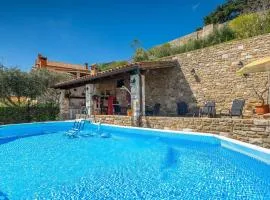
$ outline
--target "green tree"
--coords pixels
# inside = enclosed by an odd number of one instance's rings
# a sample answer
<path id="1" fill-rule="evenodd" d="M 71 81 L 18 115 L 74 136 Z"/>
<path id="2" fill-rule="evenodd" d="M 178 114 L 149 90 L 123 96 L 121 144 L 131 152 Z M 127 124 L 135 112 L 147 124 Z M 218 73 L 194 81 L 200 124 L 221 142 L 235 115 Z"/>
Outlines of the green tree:
<path id="1" fill-rule="evenodd" d="M 243 12 L 243 7 L 247 4 L 246 0 L 229 0 L 223 4 L 218 6 L 214 11 L 205 17 L 204 18 L 204 23 L 205 25 L 212 24 L 223 23 L 236 17 Z"/>
<path id="2" fill-rule="evenodd" d="M 58 103 L 59 99 L 59 94 L 58 90 L 51 88 L 51 86 L 56 84 L 57 83 L 68 80 L 73 79 L 71 78 L 73 77 L 68 74 L 62 73 L 57 73 L 51 72 L 45 69 L 41 69 L 43 70 L 35 70 L 30 72 L 29 74 L 30 80 L 30 84 L 35 84 L 35 87 L 33 87 L 37 89 L 32 91 L 33 95 L 30 99 L 37 99 L 39 103 L 45 103 L 43 104 L 50 103 Z M 30 90 L 28 94 L 31 94 Z M 31 86 L 27 88 L 31 88 Z"/>
<path id="3" fill-rule="evenodd" d="M 66 80 L 70 77 L 63 74 L 53 73 L 46 70 L 38 70 L 30 72 L 31 73 L 24 72 L 16 68 L 7 68 L 1 65 L 0 72 L 0 102 L 7 106 L 19 106 L 23 103 L 22 99 L 28 99 L 29 102 L 38 98 L 42 96 L 43 101 L 52 100 L 50 101 L 55 101 L 55 94 L 57 94 L 56 90 L 49 87 L 62 80 Z M 11 97 L 16 97 L 18 101 L 14 101 Z"/>
<path id="4" fill-rule="evenodd" d="M 220 5 L 212 12 L 208 15 L 204 17 L 204 24 L 206 25 L 210 24 L 223 23 L 233 19 L 237 17 L 242 14 L 247 14 L 260 11 L 264 11 L 270 8 L 270 1 L 268 0 L 227 0 L 224 4 Z"/>
<path id="5" fill-rule="evenodd" d="M 23 72 L 22 73 L 19 69 L 13 68 L 8 69 L 2 66 L 0 72 L 0 98 L 2 103 L 6 105 L 14 105 L 12 106 L 20 105 L 22 97 L 26 97 L 28 89 L 27 88 L 28 84 L 27 73 Z M 18 101 L 18 102 L 15 103 L 12 99 L 13 96 L 17 97 Z"/>

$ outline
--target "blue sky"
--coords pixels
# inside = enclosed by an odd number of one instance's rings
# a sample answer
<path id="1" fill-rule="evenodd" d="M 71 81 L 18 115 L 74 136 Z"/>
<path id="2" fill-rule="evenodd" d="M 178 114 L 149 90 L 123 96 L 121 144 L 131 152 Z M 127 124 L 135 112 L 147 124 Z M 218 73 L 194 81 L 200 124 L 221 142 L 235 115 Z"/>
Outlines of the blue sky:
<path id="1" fill-rule="evenodd" d="M 128 60 L 132 57 L 133 51 L 131 47 L 131 42 L 135 39 L 139 39 L 145 49 L 149 48 L 158 44 L 164 43 L 178 37 L 194 31 L 198 27 L 202 26 L 203 22 L 203 17 L 213 10 L 217 5 L 221 4 L 223 0 L 138 0 L 117 0 L 111 1 L 101 0 L 97 1 L 77 0 L 11 0 L 7 1 L 1 1 L 0 14 L 0 62 L 8 66 L 17 66 L 23 70 L 30 70 L 38 53 L 41 53 L 50 60 L 79 64 L 87 63 L 108 62 L 114 60 Z"/>

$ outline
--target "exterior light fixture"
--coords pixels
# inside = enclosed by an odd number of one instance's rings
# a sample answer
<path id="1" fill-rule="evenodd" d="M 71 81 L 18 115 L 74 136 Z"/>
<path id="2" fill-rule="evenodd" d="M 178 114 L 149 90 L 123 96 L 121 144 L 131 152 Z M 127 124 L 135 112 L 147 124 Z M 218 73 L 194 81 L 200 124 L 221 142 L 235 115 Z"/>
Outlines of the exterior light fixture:
<path id="1" fill-rule="evenodd" d="M 248 78 L 249 76 L 249 74 L 243 74 L 244 79 L 245 78 Z"/>
<path id="2" fill-rule="evenodd" d="M 244 65 L 245 64 L 241 61 L 240 60 L 238 64 L 237 64 L 239 69 L 241 69 Z"/>
<path id="3" fill-rule="evenodd" d="M 190 72 L 192 76 L 194 76 L 196 82 L 199 83 L 201 82 L 201 80 L 197 74 L 196 73 L 195 69 L 193 68 Z"/>
<path id="4" fill-rule="evenodd" d="M 192 73 L 190 74 L 194 76 L 195 74 L 196 76 L 196 72 L 194 68 L 190 71 Z"/>

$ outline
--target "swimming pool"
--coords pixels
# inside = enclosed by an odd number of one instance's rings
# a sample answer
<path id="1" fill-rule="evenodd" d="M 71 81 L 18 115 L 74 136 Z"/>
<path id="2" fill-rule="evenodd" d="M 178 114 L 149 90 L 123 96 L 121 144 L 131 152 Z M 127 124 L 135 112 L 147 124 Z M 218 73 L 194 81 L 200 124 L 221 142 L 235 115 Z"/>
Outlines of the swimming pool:
<path id="1" fill-rule="evenodd" d="M 146 129 L 118 127 L 118 126 L 100 125 L 100 131 L 97 124 L 86 124 L 81 137 L 72 139 L 63 134 L 72 127 L 73 122 L 51 122 L 49 123 L 38 123 L 1 126 L 0 131 L 0 199 L 270 199 L 270 151 L 261 148 L 257 148 L 238 142 L 209 134 L 202 135 L 194 133 L 184 133 Z M 105 132 L 108 138 L 103 138 L 98 135 Z"/>

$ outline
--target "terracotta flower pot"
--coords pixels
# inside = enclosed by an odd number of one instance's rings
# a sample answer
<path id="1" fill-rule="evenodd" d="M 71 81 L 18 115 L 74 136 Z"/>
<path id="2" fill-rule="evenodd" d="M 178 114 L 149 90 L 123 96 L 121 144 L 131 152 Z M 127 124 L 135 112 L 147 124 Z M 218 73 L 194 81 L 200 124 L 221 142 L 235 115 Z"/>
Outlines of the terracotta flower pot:
<path id="1" fill-rule="evenodd" d="M 133 110 L 129 109 L 127 111 L 127 116 L 132 116 L 132 111 Z"/>
<path id="2" fill-rule="evenodd" d="M 256 114 L 264 114 L 269 113 L 269 105 L 268 104 L 266 105 L 256 106 Z"/>

